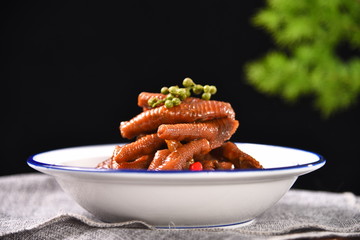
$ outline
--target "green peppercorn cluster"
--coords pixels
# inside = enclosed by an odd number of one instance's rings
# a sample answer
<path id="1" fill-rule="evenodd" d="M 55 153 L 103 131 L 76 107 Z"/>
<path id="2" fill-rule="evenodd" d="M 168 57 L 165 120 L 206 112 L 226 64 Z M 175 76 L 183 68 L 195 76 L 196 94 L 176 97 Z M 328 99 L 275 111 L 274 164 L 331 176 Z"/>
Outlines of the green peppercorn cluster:
<path id="1" fill-rule="evenodd" d="M 164 104 L 166 108 L 171 108 L 171 107 L 179 105 L 182 101 L 188 97 L 190 97 L 192 93 L 196 95 L 200 95 L 201 93 L 201 98 L 205 100 L 210 100 L 211 96 L 217 92 L 217 88 L 212 85 L 205 85 L 195 84 L 191 78 L 185 78 L 182 83 L 183 87 L 176 86 L 166 87 L 161 88 L 161 93 L 166 95 L 166 99 L 159 99 L 155 97 L 149 99 L 148 104 L 151 107 L 156 107 L 160 105 Z"/>

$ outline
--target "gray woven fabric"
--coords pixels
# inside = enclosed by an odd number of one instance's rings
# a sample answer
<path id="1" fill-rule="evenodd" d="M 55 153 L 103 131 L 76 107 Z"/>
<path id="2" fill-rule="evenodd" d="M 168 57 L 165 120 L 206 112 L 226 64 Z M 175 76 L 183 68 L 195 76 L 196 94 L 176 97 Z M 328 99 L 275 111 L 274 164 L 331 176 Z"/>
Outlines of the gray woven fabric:
<path id="1" fill-rule="evenodd" d="M 240 239 L 272 239 L 276 240 L 331 236 L 346 237 L 360 237 L 360 198 L 350 193 L 339 194 L 335 193 L 298 190 L 291 190 L 273 207 L 261 216 L 252 224 L 234 229 L 159 230 L 155 229 L 146 223 L 139 221 L 133 221 L 118 223 L 105 223 L 98 220 L 79 206 L 63 192 L 53 178 L 43 174 L 22 174 L 0 177 L 0 239 L 117 239 Z"/>

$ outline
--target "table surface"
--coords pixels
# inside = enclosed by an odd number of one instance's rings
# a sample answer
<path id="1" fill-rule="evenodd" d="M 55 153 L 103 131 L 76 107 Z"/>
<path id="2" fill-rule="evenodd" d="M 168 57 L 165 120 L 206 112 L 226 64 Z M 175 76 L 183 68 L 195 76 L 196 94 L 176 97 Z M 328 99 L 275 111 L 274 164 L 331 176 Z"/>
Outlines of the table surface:
<path id="1" fill-rule="evenodd" d="M 190 239 L 194 238 L 209 239 L 271 239 L 275 240 L 290 239 L 360 239 L 360 198 L 351 193 L 337 193 L 301 190 L 292 189 L 274 206 L 259 217 L 252 224 L 232 229 L 159 230 L 143 222 L 137 220 L 117 223 L 105 223 L 100 221 L 83 209 L 61 190 L 54 178 L 40 173 L 33 173 L 29 174 L 22 174 L 0 177 L 0 239 L 99 239 L 124 239 L 124 235 L 128 239 Z"/>

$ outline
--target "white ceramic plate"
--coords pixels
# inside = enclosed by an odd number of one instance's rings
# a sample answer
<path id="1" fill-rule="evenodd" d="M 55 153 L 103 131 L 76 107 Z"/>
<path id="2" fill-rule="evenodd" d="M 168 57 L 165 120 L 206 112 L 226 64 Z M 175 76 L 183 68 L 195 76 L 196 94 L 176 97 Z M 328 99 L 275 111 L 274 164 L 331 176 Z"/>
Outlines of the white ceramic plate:
<path id="1" fill-rule="evenodd" d="M 54 176 L 63 189 L 67 193 L 84 208 L 100 219 L 107 222 L 114 222 L 130 220 L 141 220 L 159 228 L 180 228 L 232 227 L 250 222 L 272 206 L 288 191 L 299 176 L 313 171 L 325 165 L 325 159 L 318 154 L 302 150 L 284 147 L 258 144 L 242 143 L 236 143 L 240 149 L 256 158 L 263 165 L 264 169 L 220 171 L 171 171 L 159 172 L 140 170 L 107 170 L 94 168 L 97 164 L 111 156 L 116 144 L 77 147 L 55 150 L 34 155 L 28 159 L 28 164 L 33 168 L 41 172 Z"/>

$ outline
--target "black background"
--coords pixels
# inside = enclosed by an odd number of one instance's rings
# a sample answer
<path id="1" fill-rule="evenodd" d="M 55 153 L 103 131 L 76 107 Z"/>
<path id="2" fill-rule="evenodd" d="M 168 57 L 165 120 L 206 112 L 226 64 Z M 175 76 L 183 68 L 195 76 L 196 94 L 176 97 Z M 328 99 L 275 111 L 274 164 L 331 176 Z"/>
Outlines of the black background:
<path id="1" fill-rule="evenodd" d="M 142 91 L 158 92 L 161 87 L 180 84 L 185 77 L 192 77 L 196 83 L 217 85 L 218 89 L 215 99 L 231 102 L 241 126 L 231 140 L 237 141 L 269 144 L 300 148 L 320 153 L 327 159 L 326 165 L 319 170 L 299 178 L 295 184 L 296 188 L 341 192 L 350 191 L 360 194 L 358 183 L 359 143 L 359 104 L 324 120 L 312 106 L 310 97 L 289 105 L 276 97 L 266 96 L 258 92 L 246 83 L 244 75 L 244 64 L 259 58 L 275 46 L 267 33 L 251 25 L 250 18 L 264 5 L 264 1 L 212 1 L 93 1 L 1 1 L 1 113 L 2 143 L 0 175 L 34 172 L 25 162 L 29 156 L 40 152 L 59 148 L 83 145 L 122 142 L 118 129 L 120 121 L 127 120 L 141 111 L 136 105 L 137 95 Z M 343 54 L 351 56 L 352 52 L 346 50 Z"/>

